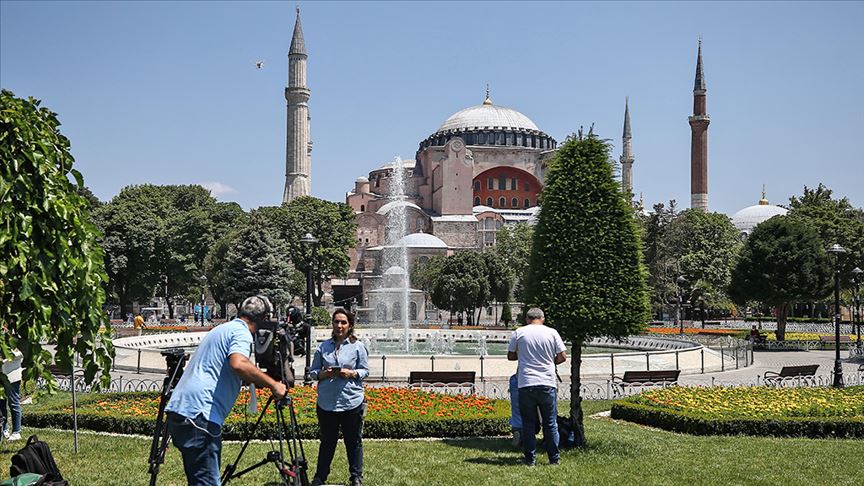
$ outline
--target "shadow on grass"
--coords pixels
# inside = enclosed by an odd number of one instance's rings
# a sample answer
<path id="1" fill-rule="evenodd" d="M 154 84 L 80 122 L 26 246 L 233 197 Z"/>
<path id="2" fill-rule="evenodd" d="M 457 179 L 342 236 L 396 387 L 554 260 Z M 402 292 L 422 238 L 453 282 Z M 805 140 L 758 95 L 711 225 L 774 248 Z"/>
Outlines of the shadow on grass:
<path id="1" fill-rule="evenodd" d="M 509 439 L 489 438 L 475 438 L 473 439 L 446 439 L 442 441 L 445 445 L 465 449 L 486 453 L 513 454 L 516 459 L 491 456 L 475 458 L 466 458 L 465 461 L 480 464 L 511 465 L 518 465 L 518 459 L 521 455 L 521 449 L 514 448 Z M 562 454 L 571 455 L 591 455 L 599 457 L 623 458 L 640 456 L 643 452 L 640 444 L 634 444 L 632 440 L 607 434 L 601 435 L 592 435 L 587 436 L 588 444 L 586 448 L 572 448 L 562 449 Z M 546 450 L 542 447 L 541 434 L 538 438 L 537 454 L 544 454 Z"/>

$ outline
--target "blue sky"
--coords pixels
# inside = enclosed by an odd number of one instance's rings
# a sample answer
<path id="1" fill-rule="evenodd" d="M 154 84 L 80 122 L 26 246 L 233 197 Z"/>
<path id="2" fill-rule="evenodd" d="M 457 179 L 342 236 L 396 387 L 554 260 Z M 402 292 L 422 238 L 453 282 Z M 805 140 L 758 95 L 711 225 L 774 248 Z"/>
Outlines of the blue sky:
<path id="1" fill-rule="evenodd" d="M 645 194 L 646 205 L 672 198 L 689 207 L 689 127 L 697 38 L 703 35 L 709 111 L 709 189 L 711 209 L 730 213 L 757 202 L 764 182 L 771 202 L 780 203 L 820 181 L 864 207 L 861 139 L 864 122 L 860 91 L 864 83 L 864 2 L 686 3 L 534 3 L 302 2 L 301 13 L 307 47 L 313 143 L 313 195 L 342 202 L 355 178 L 399 156 L 412 159 L 418 144 L 455 111 L 482 102 L 486 82 L 491 85 L 493 102 L 520 110 L 559 141 L 582 126 L 594 124 L 596 133 L 613 140 L 618 157 L 625 95 L 630 97 L 633 134 L 635 191 Z M 217 197 L 249 208 L 280 203 L 284 179 L 285 121 L 284 85 L 287 81 L 287 54 L 294 21 L 294 2 L 17 2 L 0 1 L 0 85 L 20 96 L 33 96 L 58 113 L 85 181 L 103 201 L 128 184 L 220 183 Z"/>

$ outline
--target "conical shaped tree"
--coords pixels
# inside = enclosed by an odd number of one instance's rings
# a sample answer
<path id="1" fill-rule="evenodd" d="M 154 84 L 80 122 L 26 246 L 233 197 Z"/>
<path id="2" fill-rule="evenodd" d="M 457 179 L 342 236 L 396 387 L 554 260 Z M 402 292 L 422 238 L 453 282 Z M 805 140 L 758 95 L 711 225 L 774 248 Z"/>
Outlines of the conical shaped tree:
<path id="1" fill-rule="evenodd" d="M 561 146 L 546 175 L 546 183 L 541 196 L 541 209 L 536 227 L 526 288 L 528 304 L 545 310 L 548 324 L 557 329 L 564 339 L 571 343 L 571 415 L 578 445 L 586 446 L 581 405 L 580 389 L 581 349 L 583 343 L 595 337 L 605 336 L 620 338 L 637 332 L 644 327 L 649 318 L 647 274 L 642 262 L 641 243 L 636 220 L 615 179 L 609 160 L 610 146 L 591 133 L 585 138 L 581 133 L 576 137 L 571 137 Z"/>

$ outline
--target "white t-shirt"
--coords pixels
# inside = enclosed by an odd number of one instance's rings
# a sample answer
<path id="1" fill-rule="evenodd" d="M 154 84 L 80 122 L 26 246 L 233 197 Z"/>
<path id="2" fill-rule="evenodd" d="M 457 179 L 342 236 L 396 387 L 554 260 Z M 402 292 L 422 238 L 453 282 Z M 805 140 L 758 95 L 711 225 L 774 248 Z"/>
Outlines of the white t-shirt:
<path id="1" fill-rule="evenodd" d="M 517 353 L 518 359 L 518 388 L 533 386 L 549 386 L 557 389 L 554 358 L 559 353 L 565 351 L 566 347 L 559 334 L 556 330 L 541 324 L 528 324 L 514 331 L 509 342 L 508 351 Z"/>

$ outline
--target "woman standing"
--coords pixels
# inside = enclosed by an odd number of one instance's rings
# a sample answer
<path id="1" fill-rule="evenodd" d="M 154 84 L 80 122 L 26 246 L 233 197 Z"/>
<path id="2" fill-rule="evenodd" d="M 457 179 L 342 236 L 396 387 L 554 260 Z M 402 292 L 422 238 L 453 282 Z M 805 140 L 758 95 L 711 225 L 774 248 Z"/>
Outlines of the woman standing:
<path id="1" fill-rule="evenodd" d="M 318 380 L 317 414 L 321 442 L 315 476 L 312 482 L 312 486 L 324 484 L 328 477 L 337 442 L 340 428 L 344 437 L 348 460 L 351 486 L 361 486 L 363 465 L 362 429 L 366 408 L 363 381 L 369 374 L 368 363 L 368 353 L 364 345 L 354 336 L 354 315 L 342 308 L 337 308 L 332 315 L 332 337 L 320 344 L 314 356 L 310 372 L 312 379 Z"/>

